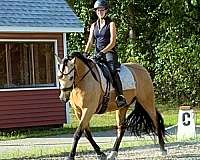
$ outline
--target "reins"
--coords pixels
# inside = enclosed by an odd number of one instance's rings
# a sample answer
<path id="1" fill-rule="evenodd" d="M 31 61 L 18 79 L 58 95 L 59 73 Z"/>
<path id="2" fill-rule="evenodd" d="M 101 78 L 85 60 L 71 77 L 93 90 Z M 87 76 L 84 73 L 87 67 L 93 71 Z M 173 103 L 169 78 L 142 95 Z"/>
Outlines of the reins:
<path id="1" fill-rule="evenodd" d="M 61 72 L 60 70 L 61 76 L 60 74 L 59 78 L 62 78 L 63 75 L 67 76 L 68 75 L 76 68 L 74 67 L 67 73 L 63 73 L 64 71 L 65 66 L 64 64 Z"/>
<path id="2" fill-rule="evenodd" d="M 82 81 L 91 70 L 89 69 L 85 74 L 78 82 Z"/>
<path id="3" fill-rule="evenodd" d="M 67 66 L 66 63 L 63 63 L 63 67 L 61 72 L 60 70 L 61 74 L 59 77 L 60 78 L 62 78 L 62 76 L 66 76 L 69 75 L 73 70 L 74 72 L 74 81 L 70 87 L 59 89 L 65 92 L 69 91 L 73 91 L 71 90 L 76 87 L 78 83 L 84 79 L 88 74 L 90 71 L 96 81 L 98 81 L 98 80 L 93 70 L 92 71 L 93 67 L 92 67 L 88 64 L 83 61 L 89 69 L 88 70 L 82 77 L 82 79 L 81 77 L 77 83 L 75 79 L 76 75 L 76 71 L 77 73 L 75 66 L 67 73 L 63 73 L 66 66 Z"/>

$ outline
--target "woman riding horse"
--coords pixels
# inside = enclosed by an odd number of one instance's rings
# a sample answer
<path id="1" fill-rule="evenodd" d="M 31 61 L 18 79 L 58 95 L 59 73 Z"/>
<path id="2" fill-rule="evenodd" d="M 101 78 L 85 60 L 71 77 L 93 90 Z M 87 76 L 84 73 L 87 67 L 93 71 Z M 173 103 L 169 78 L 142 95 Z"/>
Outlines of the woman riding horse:
<path id="1" fill-rule="evenodd" d="M 76 53 L 72 57 L 68 57 L 62 60 L 63 61 L 59 60 L 61 64 L 61 69 L 59 72 L 60 76 L 59 77 L 60 87 L 61 91 L 60 96 L 61 101 L 66 101 L 69 99 L 76 116 L 80 122 L 78 127 L 74 135 L 74 139 L 71 151 L 69 155 L 69 160 L 74 160 L 76 152 L 77 144 L 83 132 L 93 147 L 97 154 L 98 159 L 103 160 L 107 159 L 111 160 L 116 158 L 118 153 L 119 147 L 123 136 L 125 132 L 125 129 L 129 129 L 131 133 L 137 136 L 140 136 L 144 133 L 150 134 L 158 137 L 159 142 L 161 150 L 166 155 L 166 151 L 164 145 L 164 135 L 165 131 L 164 122 L 162 117 L 155 107 L 154 100 L 155 100 L 154 96 L 153 85 L 149 74 L 145 68 L 137 64 L 124 64 L 131 72 L 134 76 L 136 83 L 135 89 L 129 89 L 124 91 L 124 95 L 126 98 L 128 106 L 126 107 L 119 108 L 115 102 L 115 91 L 110 91 L 110 98 L 106 112 L 116 111 L 116 118 L 118 131 L 117 137 L 111 152 L 107 157 L 100 149 L 93 138 L 89 128 L 90 121 L 93 115 L 97 114 L 98 107 L 101 102 L 104 95 L 104 92 L 102 88 L 102 84 L 99 71 L 96 65 L 90 60 L 86 58 L 80 53 Z M 127 118 L 126 115 L 129 106 L 135 101 L 134 109 Z"/>
<path id="2" fill-rule="evenodd" d="M 117 96 L 116 98 L 116 102 L 119 107 L 123 107 L 127 105 L 126 99 L 123 95 L 122 86 L 120 78 L 117 71 L 117 68 L 120 68 L 120 64 L 118 62 L 118 57 L 115 49 L 116 43 L 116 30 L 115 23 L 109 18 L 107 14 L 108 12 L 108 3 L 104 0 L 97 0 L 94 5 L 94 8 L 98 17 L 97 21 L 91 25 L 89 38 L 85 49 L 85 54 L 87 55 L 90 50 L 94 40 L 95 40 L 96 48 L 95 59 L 96 57 L 97 61 L 101 59 L 105 59 L 107 62 L 105 63 L 108 67 L 113 78 L 113 87 L 115 88 Z"/>

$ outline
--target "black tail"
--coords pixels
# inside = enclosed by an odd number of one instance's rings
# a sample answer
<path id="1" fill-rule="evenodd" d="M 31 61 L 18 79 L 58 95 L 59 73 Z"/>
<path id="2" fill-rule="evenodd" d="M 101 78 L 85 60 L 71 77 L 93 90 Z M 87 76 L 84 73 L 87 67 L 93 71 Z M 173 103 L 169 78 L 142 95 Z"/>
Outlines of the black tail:
<path id="1" fill-rule="evenodd" d="M 161 114 L 157 111 L 156 110 L 158 123 L 158 128 L 160 131 L 163 137 L 165 136 L 166 132 L 164 124 L 163 116 L 162 118 Z"/>
<path id="2" fill-rule="evenodd" d="M 152 135 L 154 136 L 158 135 L 157 132 L 156 128 L 151 118 L 147 112 L 141 105 L 140 103 L 136 101 L 135 108 L 128 116 L 126 119 L 125 124 L 127 128 L 128 131 L 135 136 L 140 136 L 144 134 Z M 162 117 L 158 111 L 157 112 L 158 118 L 158 122 L 159 122 L 158 126 L 162 132 L 163 134 L 165 129 L 164 126 L 164 122 Z"/>

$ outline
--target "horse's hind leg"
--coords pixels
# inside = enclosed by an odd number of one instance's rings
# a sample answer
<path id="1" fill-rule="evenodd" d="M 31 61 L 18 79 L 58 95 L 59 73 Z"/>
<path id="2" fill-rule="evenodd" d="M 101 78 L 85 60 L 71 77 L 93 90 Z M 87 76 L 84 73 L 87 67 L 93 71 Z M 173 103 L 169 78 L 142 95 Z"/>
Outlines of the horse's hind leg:
<path id="1" fill-rule="evenodd" d="M 84 132 L 86 137 L 90 142 L 94 148 L 97 153 L 98 157 L 98 159 L 103 160 L 105 160 L 107 158 L 105 154 L 104 153 L 100 151 L 100 148 L 96 143 L 92 137 L 91 133 L 89 129 L 89 125 L 88 125 L 91 118 L 93 114 L 91 113 L 93 112 L 89 112 L 86 108 L 81 111 L 82 112 L 75 111 L 75 113 L 77 117 L 80 121 L 80 124 L 76 131 L 74 135 L 74 139 L 71 152 L 70 153 L 69 158 L 67 159 L 71 160 L 75 160 L 74 159 L 76 152 L 77 145 L 80 138 L 84 130 Z"/>
<path id="2" fill-rule="evenodd" d="M 99 146 L 98 146 L 94 140 L 90 131 L 89 127 L 88 127 L 84 130 L 85 136 L 89 141 L 93 147 L 95 151 L 97 154 L 98 159 L 100 160 L 104 160 L 105 159 L 106 160 L 107 158 L 107 156 L 101 151 Z"/>
<path id="3" fill-rule="evenodd" d="M 164 131 L 165 133 L 164 121 L 161 115 L 158 111 L 156 111 L 157 115 L 157 119 L 158 127 L 157 128 L 158 136 L 160 147 L 161 150 L 163 155 L 166 155 L 167 153 L 167 151 L 164 146 L 165 145 L 164 138 L 163 138 L 165 134 Z"/>
<path id="4" fill-rule="evenodd" d="M 74 140 L 72 145 L 72 149 L 69 155 L 68 160 L 74 160 L 74 159 L 76 152 L 77 145 L 80 138 L 82 134 L 82 131 L 80 127 L 79 126 L 74 134 Z"/>
<path id="5" fill-rule="evenodd" d="M 159 112 L 158 112 L 154 106 L 154 102 L 153 97 L 149 96 L 149 97 L 148 101 L 142 102 L 143 101 L 139 101 L 140 107 L 144 107 L 144 108 L 149 115 L 156 129 L 154 132 L 157 132 L 157 134 L 159 142 L 160 148 L 163 154 L 166 154 L 167 152 L 165 148 L 164 135 L 165 129 L 164 125 L 164 121 L 162 117 Z"/>
<path id="6" fill-rule="evenodd" d="M 89 129 L 90 128 L 86 128 L 84 131 L 86 137 L 89 141 L 93 147 L 97 154 L 97 158 L 100 160 L 106 160 L 107 158 L 107 156 L 102 152 L 101 152 L 100 148 L 96 143 L 93 138 Z M 82 132 L 81 127 L 78 127 L 74 135 L 74 141 L 72 147 L 72 149 L 69 156 L 68 160 L 74 160 L 74 159 L 76 152 L 77 145 L 80 138 L 82 134 Z"/>
<path id="7" fill-rule="evenodd" d="M 107 159 L 110 160 L 115 160 L 118 154 L 118 152 L 120 144 L 125 132 L 125 128 L 126 129 L 124 124 L 125 120 L 126 114 L 128 107 L 124 108 L 120 108 L 122 109 L 116 111 L 116 115 L 117 127 L 117 137 L 116 139 L 113 147 L 112 150 Z"/>

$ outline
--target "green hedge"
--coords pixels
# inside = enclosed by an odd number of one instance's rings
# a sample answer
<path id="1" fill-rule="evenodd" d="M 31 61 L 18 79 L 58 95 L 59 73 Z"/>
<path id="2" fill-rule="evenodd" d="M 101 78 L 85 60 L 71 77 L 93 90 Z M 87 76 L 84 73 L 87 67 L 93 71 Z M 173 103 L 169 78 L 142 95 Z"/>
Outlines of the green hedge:
<path id="1" fill-rule="evenodd" d="M 192 35 L 186 39 L 181 39 L 181 41 L 173 31 L 172 33 L 173 35 L 167 40 L 167 38 L 158 44 L 156 48 L 157 55 L 156 70 L 156 75 L 155 77 L 157 96 L 165 100 L 169 100 L 172 101 L 176 100 L 180 103 L 190 103 L 194 101 L 198 102 L 200 97 L 200 36 L 196 35 Z"/>
<path id="2" fill-rule="evenodd" d="M 127 0 L 119 1 L 109 0 L 110 6 L 109 14 L 116 23 L 118 32 L 117 43 L 119 57 L 121 62 L 136 62 L 141 64 L 147 68 L 154 82 L 157 99 L 163 102 L 177 102 L 183 104 L 191 104 L 193 101 L 198 102 L 200 101 L 200 35 L 200 0 L 181 0 L 177 1 L 171 0 Z M 70 50 L 78 50 L 83 51 L 88 36 L 89 24 L 95 20 L 95 14 L 92 10 L 88 10 L 88 8 L 92 8 L 94 2 L 85 0 L 75 1 L 71 0 L 69 4 L 73 7 L 85 26 L 85 33 L 81 34 L 69 34 L 69 46 Z M 129 33 L 131 29 L 133 34 L 132 40 L 129 37 Z"/>

